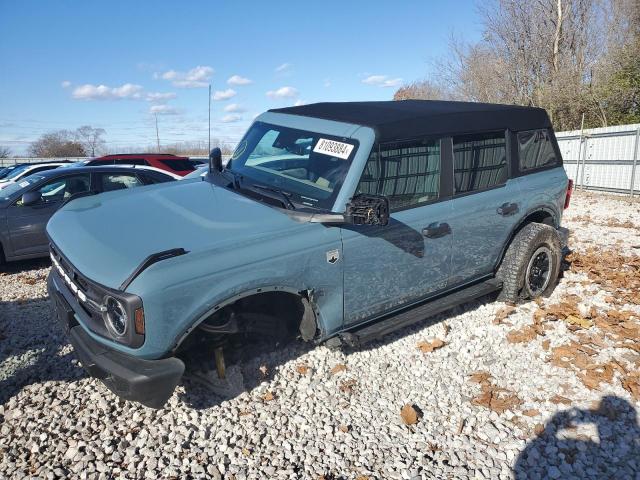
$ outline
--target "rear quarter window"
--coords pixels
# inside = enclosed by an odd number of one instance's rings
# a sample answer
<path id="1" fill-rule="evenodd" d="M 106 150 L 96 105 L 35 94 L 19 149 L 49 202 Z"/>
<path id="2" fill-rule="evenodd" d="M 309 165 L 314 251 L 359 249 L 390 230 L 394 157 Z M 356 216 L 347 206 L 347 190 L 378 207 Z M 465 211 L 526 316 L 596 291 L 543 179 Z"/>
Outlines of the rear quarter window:
<path id="1" fill-rule="evenodd" d="M 506 183 L 508 176 L 508 172 L 506 152 L 506 140 L 504 132 L 496 132 L 453 137 L 454 168 L 455 194 L 462 194 L 490 188 Z"/>
<path id="2" fill-rule="evenodd" d="M 548 130 L 544 129 L 517 132 L 519 156 L 519 165 L 520 171 L 528 171 L 555 165 L 558 163 L 556 154 Z"/>

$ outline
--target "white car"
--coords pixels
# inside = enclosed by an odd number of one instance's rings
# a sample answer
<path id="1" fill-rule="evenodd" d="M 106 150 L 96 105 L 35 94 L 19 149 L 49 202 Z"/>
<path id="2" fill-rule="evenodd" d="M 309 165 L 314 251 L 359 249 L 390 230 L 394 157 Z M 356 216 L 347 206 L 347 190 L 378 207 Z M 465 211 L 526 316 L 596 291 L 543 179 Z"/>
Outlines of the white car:
<path id="1" fill-rule="evenodd" d="M 48 170 L 54 169 L 64 165 L 70 165 L 66 162 L 47 162 L 43 163 L 24 164 L 15 168 L 4 178 L 0 179 L 0 189 L 1 189 L 11 184 L 20 182 L 24 178 L 30 175 Z"/>

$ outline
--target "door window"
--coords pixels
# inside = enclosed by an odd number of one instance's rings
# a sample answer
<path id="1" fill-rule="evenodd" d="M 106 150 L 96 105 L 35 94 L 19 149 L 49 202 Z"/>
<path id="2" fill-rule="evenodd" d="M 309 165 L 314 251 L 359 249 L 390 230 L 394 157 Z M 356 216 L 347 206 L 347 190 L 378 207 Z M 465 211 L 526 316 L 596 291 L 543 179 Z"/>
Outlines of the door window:
<path id="1" fill-rule="evenodd" d="M 142 186 L 143 184 L 135 175 L 129 174 L 116 173 L 112 174 L 102 174 L 102 190 L 105 192 Z"/>
<path id="2" fill-rule="evenodd" d="M 89 174 L 82 174 L 67 177 L 57 178 L 48 182 L 36 189 L 42 195 L 42 203 L 50 204 L 69 199 L 73 195 L 89 191 L 90 187 L 90 178 Z"/>
<path id="3" fill-rule="evenodd" d="M 517 133 L 519 153 L 519 166 L 521 171 L 536 169 L 556 164 L 556 156 L 549 134 L 548 130 L 531 130 Z"/>
<path id="4" fill-rule="evenodd" d="M 389 199 L 391 210 L 410 208 L 437 199 L 439 195 L 441 157 L 439 140 L 424 140 L 420 139 L 410 141 L 381 144 L 379 149 L 374 148 L 367 162 L 356 193 L 383 195 Z"/>
<path id="5" fill-rule="evenodd" d="M 453 138 L 455 193 L 458 194 L 481 190 L 504 184 L 508 176 L 506 153 L 506 142 L 504 132 L 458 136 Z"/>

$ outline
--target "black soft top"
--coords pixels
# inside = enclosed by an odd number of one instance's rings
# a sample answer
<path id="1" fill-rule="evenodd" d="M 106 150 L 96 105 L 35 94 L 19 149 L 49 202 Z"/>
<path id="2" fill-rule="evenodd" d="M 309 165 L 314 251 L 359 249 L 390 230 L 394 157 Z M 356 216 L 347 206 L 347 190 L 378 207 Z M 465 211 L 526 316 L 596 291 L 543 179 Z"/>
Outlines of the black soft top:
<path id="1" fill-rule="evenodd" d="M 545 109 L 540 108 L 481 103 L 421 100 L 404 100 L 402 101 L 328 102 L 268 110 L 271 112 L 313 117 L 367 126 L 375 128 L 378 142 L 384 142 L 415 137 L 424 135 L 466 133 L 481 131 L 510 129 L 514 131 L 552 127 Z"/>

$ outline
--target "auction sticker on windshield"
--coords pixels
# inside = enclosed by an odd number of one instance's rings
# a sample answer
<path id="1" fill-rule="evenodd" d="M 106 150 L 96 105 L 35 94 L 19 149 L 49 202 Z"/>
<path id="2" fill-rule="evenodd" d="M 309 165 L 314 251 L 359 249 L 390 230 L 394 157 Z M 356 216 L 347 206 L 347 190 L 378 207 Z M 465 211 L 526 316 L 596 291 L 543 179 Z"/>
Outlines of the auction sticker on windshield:
<path id="1" fill-rule="evenodd" d="M 327 139 L 320 138 L 316 144 L 313 150 L 314 152 L 332 156 L 345 160 L 348 159 L 354 147 L 355 146 L 350 144 Z"/>

